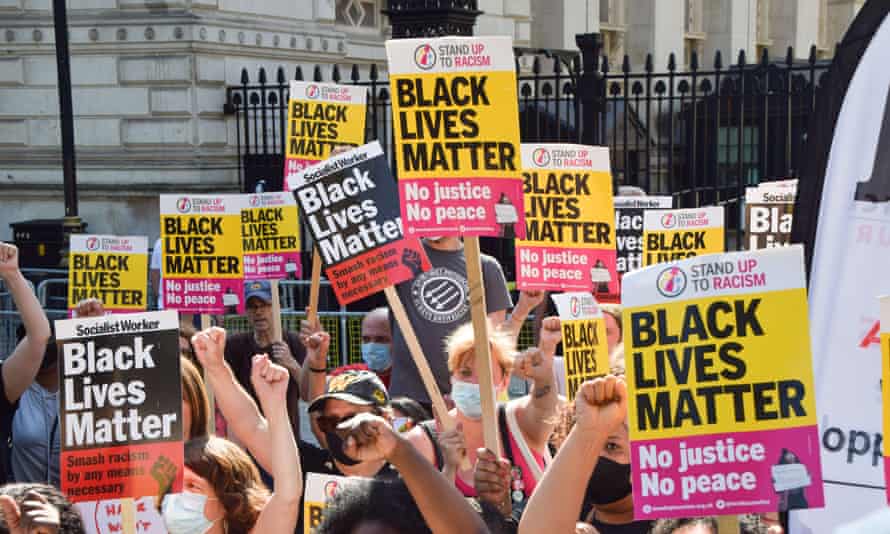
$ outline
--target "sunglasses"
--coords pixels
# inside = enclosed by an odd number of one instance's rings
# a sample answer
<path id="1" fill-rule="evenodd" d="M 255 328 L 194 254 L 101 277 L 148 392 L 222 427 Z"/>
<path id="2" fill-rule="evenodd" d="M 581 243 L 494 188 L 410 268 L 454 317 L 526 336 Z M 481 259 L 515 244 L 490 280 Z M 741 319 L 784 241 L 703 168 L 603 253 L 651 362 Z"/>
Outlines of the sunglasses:
<path id="1" fill-rule="evenodd" d="M 319 416 L 316 420 L 320 430 L 325 433 L 332 433 L 337 431 L 337 427 L 342 423 L 351 419 L 358 414 L 351 414 L 343 417 L 331 416 Z"/>

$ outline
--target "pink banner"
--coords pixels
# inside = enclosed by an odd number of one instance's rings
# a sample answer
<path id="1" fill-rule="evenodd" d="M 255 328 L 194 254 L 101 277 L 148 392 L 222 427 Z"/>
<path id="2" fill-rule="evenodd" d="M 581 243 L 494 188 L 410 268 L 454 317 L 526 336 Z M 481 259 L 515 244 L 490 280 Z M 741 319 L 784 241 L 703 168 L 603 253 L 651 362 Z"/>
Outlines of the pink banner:
<path id="1" fill-rule="evenodd" d="M 163 301 L 165 306 L 184 313 L 231 314 L 244 314 L 244 295 L 243 280 L 239 279 L 164 279 Z"/>
<path id="2" fill-rule="evenodd" d="M 643 519 L 772 512 L 793 509 L 824 506 L 822 476 L 819 458 L 819 437 L 817 425 L 779 430 L 717 434 L 693 437 L 632 442 L 633 479 L 632 483 L 636 519 Z"/>
<path id="3" fill-rule="evenodd" d="M 244 254 L 243 267 L 245 278 L 250 280 L 267 279 L 287 279 L 296 280 L 301 278 L 301 260 L 299 252 L 282 252 L 274 253 Z"/>
<path id="4" fill-rule="evenodd" d="M 407 237 L 437 236 L 442 235 L 493 236 L 508 238 L 525 238 L 525 220 L 523 207 L 523 185 L 521 181 L 499 178 L 441 178 L 437 179 L 400 179 L 398 183 L 401 202 L 401 215 Z"/>
<path id="5" fill-rule="evenodd" d="M 614 250 L 579 248 L 569 248 L 529 246 L 516 242 L 516 253 L 518 269 L 516 277 L 517 287 L 522 290 L 538 290 L 585 291 L 601 293 L 618 293 L 618 280 L 609 273 L 616 273 L 616 256 Z"/>

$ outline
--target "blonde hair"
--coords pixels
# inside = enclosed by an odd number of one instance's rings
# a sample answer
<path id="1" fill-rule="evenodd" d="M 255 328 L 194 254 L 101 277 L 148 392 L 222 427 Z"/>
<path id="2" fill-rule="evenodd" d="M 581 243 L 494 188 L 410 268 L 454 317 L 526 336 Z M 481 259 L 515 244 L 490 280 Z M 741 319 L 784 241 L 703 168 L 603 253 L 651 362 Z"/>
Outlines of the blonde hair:
<path id="1" fill-rule="evenodd" d="M 475 335 L 472 323 L 465 323 L 457 328 L 446 340 L 446 351 L 448 355 L 448 369 L 452 373 L 466 362 L 470 358 L 475 358 Z M 505 376 L 509 375 L 512 370 L 514 362 L 515 344 L 511 337 L 499 330 L 492 327 L 489 322 L 489 341 L 493 360 L 498 363 Z"/>

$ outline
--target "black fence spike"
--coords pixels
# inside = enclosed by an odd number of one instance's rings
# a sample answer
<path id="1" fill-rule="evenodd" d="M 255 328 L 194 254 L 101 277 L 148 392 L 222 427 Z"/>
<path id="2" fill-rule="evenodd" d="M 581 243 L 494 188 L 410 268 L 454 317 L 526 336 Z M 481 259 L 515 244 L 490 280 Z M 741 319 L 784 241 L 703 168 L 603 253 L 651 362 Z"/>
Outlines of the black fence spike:
<path id="1" fill-rule="evenodd" d="M 674 54 L 673 52 L 669 54 L 667 67 L 669 72 L 673 72 L 672 73 L 676 71 L 676 59 L 675 52 Z"/>
<path id="2" fill-rule="evenodd" d="M 769 55 L 767 47 L 763 47 L 761 55 L 760 60 L 761 65 L 765 67 L 769 65 Z"/>
<path id="3" fill-rule="evenodd" d="M 261 85 L 265 85 L 267 82 L 267 78 L 266 71 L 264 67 L 260 67 L 259 72 L 258 78 L 259 82 Z"/>
<path id="4" fill-rule="evenodd" d="M 746 56 L 745 51 L 746 50 L 742 49 L 739 52 L 738 56 L 738 60 L 737 62 L 739 67 L 744 67 L 746 64 Z"/>
<path id="5" fill-rule="evenodd" d="M 717 50 L 715 53 L 714 66 L 715 70 L 721 70 L 723 66 L 722 61 L 722 54 L 720 50 Z"/>
<path id="6" fill-rule="evenodd" d="M 277 70 L 276 76 L 276 80 L 279 85 L 281 85 L 285 84 L 286 80 L 286 78 L 285 71 L 283 66 L 279 66 Z"/>
<path id="7" fill-rule="evenodd" d="M 810 48 L 810 52 L 808 61 L 810 65 L 814 65 L 816 63 L 817 59 L 817 48 L 815 44 L 813 44 Z"/>
<path id="8" fill-rule="evenodd" d="M 532 72 L 536 75 L 540 75 L 540 58 L 536 55 L 533 60 L 532 68 Z"/>
<path id="9" fill-rule="evenodd" d="M 241 84 L 246 86 L 249 82 L 249 76 L 248 72 L 246 68 L 242 68 L 241 77 Z"/>
<path id="10" fill-rule="evenodd" d="M 295 71 L 294 80 L 301 81 L 305 80 L 304 79 L 304 78 L 301 66 L 297 65 Z"/>
<path id="11" fill-rule="evenodd" d="M 651 53 L 647 53 L 645 60 L 645 72 L 650 73 L 652 73 L 654 69 L 652 54 Z"/>
<path id="12" fill-rule="evenodd" d="M 690 61 L 690 70 L 694 72 L 698 71 L 699 67 L 698 55 L 697 51 L 693 50 L 691 54 Z"/>
<path id="13" fill-rule="evenodd" d="M 631 69 L 631 67 L 629 55 L 625 54 L 623 59 L 622 66 L 622 72 L 625 73 L 630 73 Z"/>
<path id="14" fill-rule="evenodd" d="M 357 64 L 353 64 L 351 70 L 350 78 L 352 82 L 357 83 L 360 81 L 360 73 L 359 68 Z"/>
<path id="15" fill-rule="evenodd" d="M 609 65 L 608 56 L 604 55 L 603 54 L 602 61 L 602 67 L 601 71 L 603 75 L 607 75 L 609 72 L 610 67 Z"/>
<path id="16" fill-rule="evenodd" d="M 321 67 L 320 65 L 315 65 L 314 70 L 313 77 L 313 81 L 318 82 L 322 82 L 323 80 L 322 72 Z"/>
<path id="17" fill-rule="evenodd" d="M 369 77 L 370 81 L 377 81 L 378 79 L 378 69 L 376 64 L 372 64 L 370 68 Z"/>
<path id="18" fill-rule="evenodd" d="M 331 79 L 336 83 L 339 83 L 341 80 L 340 70 L 338 65 L 334 63 L 332 70 L 332 75 Z"/>
<path id="19" fill-rule="evenodd" d="M 792 65 L 794 61 L 793 47 L 789 45 L 787 48 L 785 61 L 788 66 Z"/>

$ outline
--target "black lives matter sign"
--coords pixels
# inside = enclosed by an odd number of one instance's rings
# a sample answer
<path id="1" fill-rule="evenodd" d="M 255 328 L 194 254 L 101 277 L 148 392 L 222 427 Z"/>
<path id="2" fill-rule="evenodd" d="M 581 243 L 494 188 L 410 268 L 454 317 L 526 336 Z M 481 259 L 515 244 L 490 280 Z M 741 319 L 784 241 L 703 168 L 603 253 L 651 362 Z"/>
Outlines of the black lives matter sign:
<path id="1" fill-rule="evenodd" d="M 316 246 L 316 252 L 321 255 L 326 274 L 341 304 L 346 304 L 373 294 L 389 286 L 411 278 L 428 268 L 428 261 L 417 239 L 404 240 L 396 184 L 379 143 L 376 141 L 332 158 L 299 174 L 295 182 L 298 186 L 295 193 Z"/>
<path id="2" fill-rule="evenodd" d="M 176 311 L 158 312 L 57 321 L 56 328 L 60 357 L 60 420 L 62 491 L 73 502 L 160 495 L 180 484 L 183 458 L 179 340 L 179 325 Z"/>

